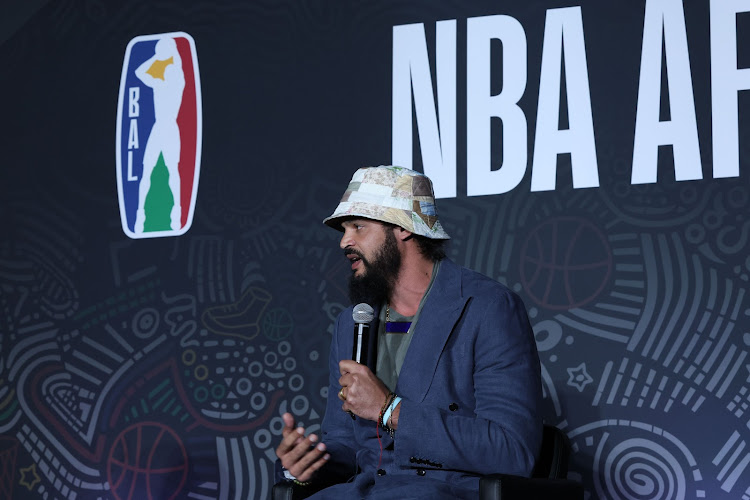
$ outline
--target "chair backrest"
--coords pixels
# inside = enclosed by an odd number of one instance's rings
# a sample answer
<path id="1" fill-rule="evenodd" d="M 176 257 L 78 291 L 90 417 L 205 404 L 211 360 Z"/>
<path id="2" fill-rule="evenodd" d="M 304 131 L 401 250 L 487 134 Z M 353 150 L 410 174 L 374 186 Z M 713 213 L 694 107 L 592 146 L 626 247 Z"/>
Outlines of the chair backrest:
<path id="1" fill-rule="evenodd" d="M 532 472 L 532 477 L 537 478 L 563 479 L 567 478 L 568 465 L 571 447 L 570 442 L 566 434 L 561 430 L 554 426 L 545 424 L 543 430 L 542 444 L 539 457 Z"/>

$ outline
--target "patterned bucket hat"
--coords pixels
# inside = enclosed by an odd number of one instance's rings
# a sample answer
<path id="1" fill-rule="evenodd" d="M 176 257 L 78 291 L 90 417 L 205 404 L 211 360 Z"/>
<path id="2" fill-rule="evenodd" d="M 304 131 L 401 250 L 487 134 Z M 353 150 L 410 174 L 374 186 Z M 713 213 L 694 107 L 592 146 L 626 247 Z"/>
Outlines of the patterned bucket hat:
<path id="1" fill-rule="evenodd" d="M 327 225 L 342 232 L 341 221 L 346 218 L 359 217 L 395 224 L 415 234 L 434 239 L 450 239 L 438 220 L 432 183 L 428 177 L 414 170 L 393 166 L 364 167 L 356 171 L 335 212 L 323 221 Z"/>

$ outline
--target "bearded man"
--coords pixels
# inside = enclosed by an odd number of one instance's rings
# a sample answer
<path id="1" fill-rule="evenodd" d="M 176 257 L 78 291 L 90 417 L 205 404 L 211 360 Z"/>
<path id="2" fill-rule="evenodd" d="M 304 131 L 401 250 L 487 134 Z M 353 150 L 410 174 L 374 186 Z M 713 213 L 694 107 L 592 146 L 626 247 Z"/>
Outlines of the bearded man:
<path id="1" fill-rule="evenodd" d="M 319 490 L 312 498 L 435 499 L 477 498 L 481 474 L 502 473 L 528 476 L 532 471 L 542 435 L 540 364 L 531 328 L 522 300 L 504 285 L 447 260 L 443 245 L 449 237 L 438 220 L 431 180 L 420 173 L 399 167 L 383 166 L 358 169 L 335 212 L 323 222 L 343 233 L 340 245 L 351 264 L 350 295 L 353 304 L 369 303 L 376 311 L 369 359 L 361 364 L 351 360 L 354 324 L 351 307 L 338 317 L 330 351 L 328 399 L 321 435 L 306 434 L 289 413 L 284 415 L 283 439 L 276 450 L 279 476 Z"/>

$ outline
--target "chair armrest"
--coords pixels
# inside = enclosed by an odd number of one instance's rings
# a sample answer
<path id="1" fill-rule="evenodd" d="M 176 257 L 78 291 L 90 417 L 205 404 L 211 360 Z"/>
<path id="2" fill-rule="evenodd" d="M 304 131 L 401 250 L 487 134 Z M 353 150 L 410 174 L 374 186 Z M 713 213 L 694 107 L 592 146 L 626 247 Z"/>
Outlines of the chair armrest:
<path id="1" fill-rule="evenodd" d="M 524 500 L 532 498 L 536 500 L 552 499 L 557 500 L 583 500 L 584 492 L 582 484 L 572 480 L 565 479 L 532 478 L 503 474 L 493 474 L 480 477 L 480 500 L 512 500 L 519 499 Z"/>
<path id="2" fill-rule="evenodd" d="M 286 482 L 280 482 L 273 485 L 272 490 L 272 500 L 292 500 L 294 491 L 294 484 Z"/>
<path id="3" fill-rule="evenodd" d="M 304 499 L 329 485 L 323 484 L 317 485 L 313 484 L 306 486 L 298 485 L 290 481 L 281 481 L 274 484 L 272 491 L 272 500 L 297 500 Z"/>

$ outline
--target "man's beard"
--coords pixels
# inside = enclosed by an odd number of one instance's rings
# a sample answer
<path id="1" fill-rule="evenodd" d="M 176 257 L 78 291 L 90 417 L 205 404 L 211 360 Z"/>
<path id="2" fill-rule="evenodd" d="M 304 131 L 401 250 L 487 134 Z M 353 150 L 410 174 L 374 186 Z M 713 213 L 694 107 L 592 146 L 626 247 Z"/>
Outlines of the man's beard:
<path id="1" fill-rule="evenodd" d="M 352 304 L 367 303 L 375 308 L 389 299 L 394 286 L 401 266 L 401 255 L 398 249 L 396 239 L 391 230 L 386 230 L 385 240 L 371 262 L 366 260 L 361 253 L 351 250 L 345 250 L 345 254 L 355 253 L 361 260 L 364 273 L 360 276 L 351 275 L 349 281 L 349 297 Z"/>

